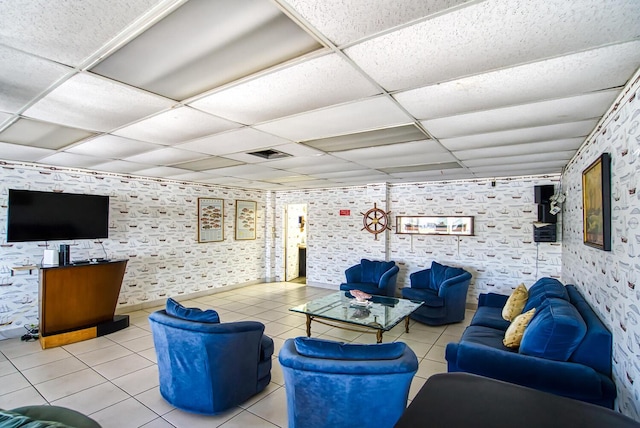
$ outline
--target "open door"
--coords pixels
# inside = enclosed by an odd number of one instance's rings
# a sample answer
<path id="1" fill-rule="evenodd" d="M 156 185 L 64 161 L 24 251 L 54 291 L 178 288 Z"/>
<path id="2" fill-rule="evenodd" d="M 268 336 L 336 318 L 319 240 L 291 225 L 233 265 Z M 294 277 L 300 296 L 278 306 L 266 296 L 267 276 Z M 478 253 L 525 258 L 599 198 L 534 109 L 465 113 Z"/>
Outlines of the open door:
<path id="1" fill-rule="evenodd" d="M 286 218 L 285 257 L 285 281 L 298 282 L 306 284 L 306 247 L 307 225 L 307 204 L 289 204 L 286 209 Z"/>

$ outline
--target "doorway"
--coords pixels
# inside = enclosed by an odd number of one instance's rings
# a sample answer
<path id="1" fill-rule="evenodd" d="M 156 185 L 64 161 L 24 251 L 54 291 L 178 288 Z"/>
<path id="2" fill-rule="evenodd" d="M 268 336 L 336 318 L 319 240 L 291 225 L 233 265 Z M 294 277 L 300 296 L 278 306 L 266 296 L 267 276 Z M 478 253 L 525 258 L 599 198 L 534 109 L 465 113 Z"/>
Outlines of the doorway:
<path id="1" fill-rule="evenodd" d="M 306 284 L 306 272 L 307 216 L 307 204 L 289 204 L 286 208 L 286 222 L 285 229 L 286 233 L 285 240 L 285 281 Z"/>

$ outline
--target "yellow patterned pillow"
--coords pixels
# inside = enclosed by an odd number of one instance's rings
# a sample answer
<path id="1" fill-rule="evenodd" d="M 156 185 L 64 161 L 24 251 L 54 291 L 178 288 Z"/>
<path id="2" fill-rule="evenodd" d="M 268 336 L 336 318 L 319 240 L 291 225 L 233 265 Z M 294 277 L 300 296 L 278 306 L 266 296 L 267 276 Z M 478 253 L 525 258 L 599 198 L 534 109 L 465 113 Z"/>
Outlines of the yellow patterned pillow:
<path id="1" fill-rule="evenodd" d="M 522 282 L 512 293 L 509 297 L 506 303 L 503 308 L 502 312 L 502 316 L 505 320 L 509 321 L 513 321 L 516 316 L 522 313 L 527 301 L 528 297 L 528 290 Z"/>
<path id="2" fill-rule="evenodd" d="M 535 307 L 525 313 L 518 315 L 509 326 L 506 331 L 503 343 L 506 347 L 515 349 L 519 347 L 525 330 L 530 321 L 533 317 L 535 313 Z"/>

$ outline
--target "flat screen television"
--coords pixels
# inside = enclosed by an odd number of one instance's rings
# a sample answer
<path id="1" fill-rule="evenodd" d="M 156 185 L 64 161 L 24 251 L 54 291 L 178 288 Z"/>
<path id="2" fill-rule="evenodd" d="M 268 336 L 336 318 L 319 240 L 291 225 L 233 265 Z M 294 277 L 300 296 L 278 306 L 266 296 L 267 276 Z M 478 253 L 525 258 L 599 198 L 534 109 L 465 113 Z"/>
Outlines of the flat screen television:
<path id="1" fill-rule="evenodd" d="M 44 241 L 82 239 L 96 239 L 108 237 L 109 210 L 109 196 L 21 190 L 9 189 L 8 200 L 7 233 L 7 242 Z"/>

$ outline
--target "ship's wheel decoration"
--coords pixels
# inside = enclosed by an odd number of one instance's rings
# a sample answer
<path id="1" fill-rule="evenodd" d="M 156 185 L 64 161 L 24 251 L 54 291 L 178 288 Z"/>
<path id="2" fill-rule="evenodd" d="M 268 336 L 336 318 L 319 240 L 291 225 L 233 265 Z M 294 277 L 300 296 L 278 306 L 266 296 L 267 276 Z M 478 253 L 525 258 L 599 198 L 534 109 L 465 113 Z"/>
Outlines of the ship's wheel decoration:
<path id="1" fill-rule="evenodd" d="M 391 211 L 387 212 L 377 207 L 374 202 L 374 208 L 370 209 L 365 213 L 360 213 L 364 216 L 363 221 L 364 227 L 360 230 L 366 230 L 370 233 L 374 234 L 377 241 L 378 235 L 386 230 L 391 230 L 389 223 L 389 215 Z"/>

